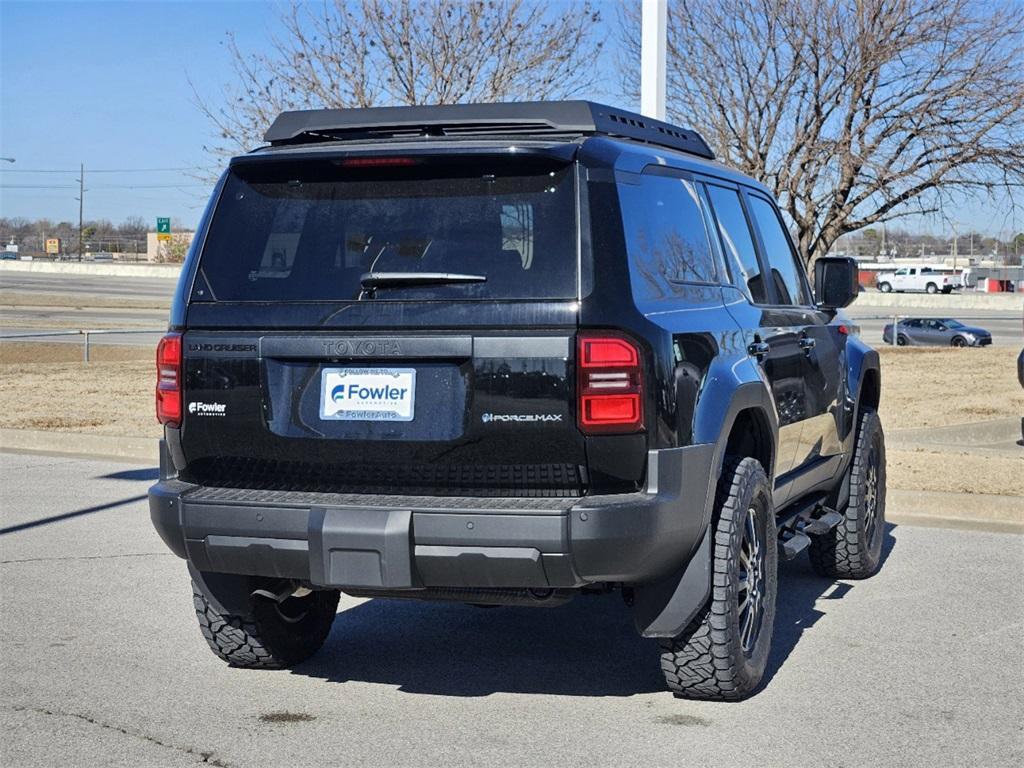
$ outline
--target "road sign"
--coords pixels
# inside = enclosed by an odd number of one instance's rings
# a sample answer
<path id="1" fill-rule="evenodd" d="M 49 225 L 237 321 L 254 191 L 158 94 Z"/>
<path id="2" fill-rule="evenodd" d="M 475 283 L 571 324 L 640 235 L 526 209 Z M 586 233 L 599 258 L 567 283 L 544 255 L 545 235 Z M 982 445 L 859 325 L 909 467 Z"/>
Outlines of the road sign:
<path id="1" fill-rule="evenodd" d="M 157 220 L 157 237 L 158 241 L 171 241 L 170 224 L 170 218 L 158 217 Z"/>
<path id="2" fill-rule="evenodd" d="M 52 255 L 56 255 L 60 253 L 60 238 L 47 238 L 45 241 L 45 253 Z"/>

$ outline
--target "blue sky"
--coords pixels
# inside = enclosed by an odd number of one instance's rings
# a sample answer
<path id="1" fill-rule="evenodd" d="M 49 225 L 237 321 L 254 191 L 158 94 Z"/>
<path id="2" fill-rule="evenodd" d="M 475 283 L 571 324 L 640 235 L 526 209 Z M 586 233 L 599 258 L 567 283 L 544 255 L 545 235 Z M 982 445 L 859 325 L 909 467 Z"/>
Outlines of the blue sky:
<path id="1" fill-rule="evenodd" d="M 14 165 L 0 160 L 0 216 L 75 221 L 78 214 L 77 167 L 86 163 L 85 216 L 119 222 L 130 216 L 141 216 L 152 223 L 157 216 L 170 216 L 188 227 L 196 224 L 210 189 L 189 170 L 122 171 L 126 169 L 216 168 L 217 164 L 202 148 L 214 138 L 208 121 L 194 104 L 190 78 L 201 94 L 214 97 L 233 76 L 230 57 L 224 44 L 226 32 L 233 31 L 243 52 L 267 45 L 277 26 L 278 5 L 260 0 L 175 2 L 138 0 L 131 2 L 61 2 L 0 0 L 0 157 L 15 157 Z M 962 224 L 997 236 L 1024 228 L 1020 214 L 1009 215 L 1009 204 L 967 203 L 954 214 Z M 637 107 L 616 98 L 615 53 L 607 49 L 599 80 L 607 90 L 583 96 Z M 909 219 L 895 224 L 915 231 L 942 229 L 936 220 Z M 613 22 L 617 12 L 609 4 L 603 16 Z"/>
<path id="2" fill-rule="evenodd" d="M 231 77 L 230 57 L 222 44 L 229 29 L 247 49 L 268 39 L 277 16 L 272 4 L 257 2 L 11 2 L 1 1 L 0 12 L 0 156 L 15 157 L 15 164 L 0 162 L 0 211 L 2 215 L 77 220 L 77 167 L 86 163 L 86 218 L 107 218 L 117 222 L 135 214 L 152 221 L 158 215 L 172 216 L 191 226 L 200 214 L 210 189 L 187 172 L 93 173 L 89 169 L 137 169 L 215 166 L 201 148 L 211 137 L 210 125 L 194 105 L 190 77 L 202 93 L 215 94 Z M 71 173 L 25 173 L 37 169 L 76 169 Z M 72 188 L 28 189 L 43 186 Z"/>

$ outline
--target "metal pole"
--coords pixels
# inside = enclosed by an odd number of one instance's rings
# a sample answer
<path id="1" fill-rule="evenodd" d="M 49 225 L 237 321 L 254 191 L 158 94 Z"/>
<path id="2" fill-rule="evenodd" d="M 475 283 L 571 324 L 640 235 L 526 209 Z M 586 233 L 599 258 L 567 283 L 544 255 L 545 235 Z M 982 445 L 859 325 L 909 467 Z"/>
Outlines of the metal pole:
<path id="1" fill-rule="evenodd" d="M 87 364 L 90 362 L 90 331 L 84 331 L 85 340 L 84 347 L 84 363 Z"/>
<path id="2" fill-rule="evenodd" d="M 642 11 L 641 52 L 641 113 L 659 120 L 666 119 L 666 61 L 667 39 L 667 0 L 643 0 Z"/>
<path id="3" fill-rule="evenodd" d="M 80 194 L 78 200 L 80 204 L 79 209 L 79 231 L 78 258 L 79 262 L 83 260 L 83 219 L 84 197 L 84 162 L 80 167 Z"/>
<path id="4" fill-rule="evenodd" d="M 897 335 L 898 315 L 893 315 L 893 325 L 892 338 L 891 342 L 894 347 L 898 346 L 897 341 Z"/>

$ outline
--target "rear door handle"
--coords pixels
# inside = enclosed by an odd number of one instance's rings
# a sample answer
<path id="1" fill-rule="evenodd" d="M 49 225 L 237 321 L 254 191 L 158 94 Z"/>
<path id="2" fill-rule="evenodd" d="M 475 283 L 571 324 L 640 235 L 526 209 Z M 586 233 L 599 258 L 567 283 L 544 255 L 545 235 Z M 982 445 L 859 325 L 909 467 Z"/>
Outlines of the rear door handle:
<path id="1" fill-rule="evenodd" d="M 814 338 L 808 337 L 802 337 L 799 341 L 800 348 L 807 352 L 811 351 L 815 347 L 816 341 Z"/>
<path id="2" fill-rule="evenodd" d="M 771 346 L 765 342 L 753 342 L 748 347 L 748 354 L 756 358 L 760 359 L 768 355 Z"/>

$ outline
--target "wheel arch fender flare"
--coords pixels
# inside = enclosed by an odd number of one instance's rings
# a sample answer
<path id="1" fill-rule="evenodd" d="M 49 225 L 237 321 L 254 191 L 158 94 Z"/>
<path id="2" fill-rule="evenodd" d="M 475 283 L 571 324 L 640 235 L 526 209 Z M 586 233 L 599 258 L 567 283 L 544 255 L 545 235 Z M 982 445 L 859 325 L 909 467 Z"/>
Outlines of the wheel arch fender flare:
<path id="1" fill-rule="evenodd" d="M 858 338 L 854 337 L 847 342 L 846 409 L 851 416 L 847 423 L 848 429 L 841 437 L 845 440 L 855 428 L 860 416 L 860 408 L 864 403 L 877 411 L 881 390 L 881 370 L 879 353 Z"/>
<path id="2" fill-rule="evenodd" d="M 766 381 L 760 377 L 737 384 L 728 393 L 728 398 L 722 395 L 703 398 L 698 410 L 708 409 L 694 422 L 699 425 L 694 434 L 695 442 L 702 436 L 715 438 L 704 441 L 715 445 L 704 505 L 703 534 L 696 548 L 676 571 L 651 583 L 637 586 L 634 591 L 633 614 L 637 628 L 642 636 L 666 638 L 678 636 L 706 604 L 710 596 L 712 583 L 712 520 L 716 492 L 733 429 L 739 420 L 755 415 L 768 433 L 758 439 L 768 439 L 769 464 L 773 464 L 777 446 L 778 423 L 777 414 Z M 771 479 L 772 467 L 764 467 L 766 473 Z"/>

